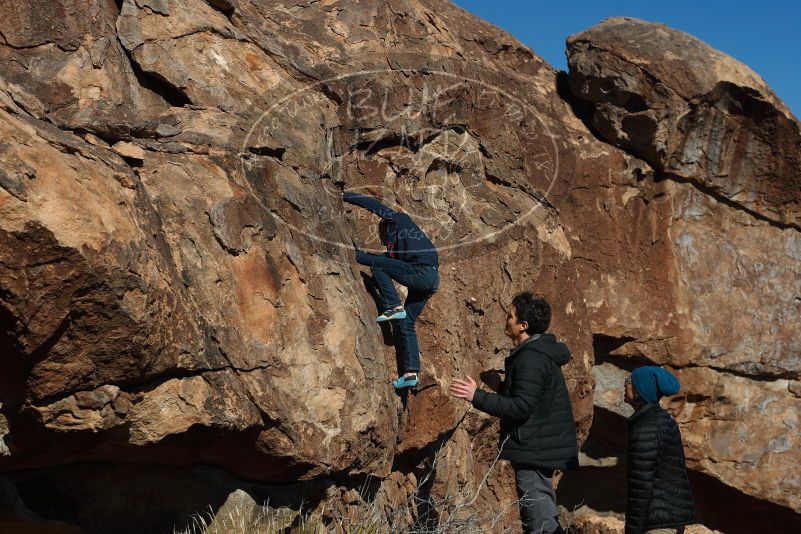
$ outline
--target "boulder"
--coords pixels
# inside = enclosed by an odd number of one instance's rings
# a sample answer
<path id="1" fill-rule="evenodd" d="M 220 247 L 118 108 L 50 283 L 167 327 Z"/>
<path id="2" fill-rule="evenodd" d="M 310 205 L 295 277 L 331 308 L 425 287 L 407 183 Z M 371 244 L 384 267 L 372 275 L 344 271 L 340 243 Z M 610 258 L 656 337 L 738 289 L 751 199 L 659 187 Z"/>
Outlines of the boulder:
<path id="1" fill-rule="evenodd" d="M 694 82 L 707 97 L 677 130 L 663 101 L 658 121 L 671 157 L 650 149 L 647 128 L 630 130 L 631 144 L 613 140 L 619 110 L 596 95 L 587 65 L 603 70 L 611 57 L 590 53 L 589 38 L 571 43 L 571 83 L 514 38 L 445 1 L 245 3 L 225 0 L 122 0 L 118 2 L 33 2 L 12 6 L 0 28 L 0 255 L 0 471 L 37 518 L 78 523 L 90 531 L 141 531 L 141 525 L 185 525 L 192 513 L 216 512 L 237 489 L 274 498 L 293 488 L 286 505 L 296 511 L 307 498 L 316 510 L 354 517 L 365 503 L 402 511 L 403 522 L 517 526 L 511 466 L 497 460 L 498 423 L 446 393 L 452 378 L 500 367 L 510 347 L 502 328 L 510 300 L 519 291 L 532 288 L 553 304 L 552 330 L 569 344 L 574 356 L 565 369 L 580 441 L 585 441 L 593 418 L 593 363 L 659 363 L 684 373 L 686 397 L 673 406 L 687 435 L 691 467 L 737 491 L 799 511 L 792 473 L 794 436 L 780 437 L 798 394 L 799 363 L 797 182 L 781 169 L 797 170 L 797 121 L 756 81 L 738 93 L 729 75 Z M 368 269 L 356 265 L 353 247 L 379 253 L 375 217 L 341 202 L 342 191 L 366 192 L 414 218 L 439 247 L 441 285 L 417 323 L 423 362 L 420 388 L 398 395 L 389 383 L 397 371 L 394 330 L 374 323 L 378 308 Z M 720 172 L 709 182 L 705 171 L 728 161 L 699 159 L 678 149 L 683 131 L 713 146 L 742 121 L 744 174 Z M 760 439 L 740 440 L 738 433 L 760 409 L 734 392 L 766 401 Z M 110 478 L 135 480 L 126 497 L 104 502 Z M 117 504 L 149 499 L 159 504 L 123 520 Z M 149 495 L 147 486 L 174 476 L 177 482 Z M 421 494 L 438 507 L 403 507 Z M 264 499 L 237 494 L 250 510 Z M 708 128 L 726 109 L 726 129 Z M 43 503 L 30 488 L 54 488 Z M 658 72 L 672 88 L 676 68 Z M 722 433 L 716 444 L 703 443 L 705 432 Z M 713 387 L 722 388 L 726 402 L 713 402 Z M 657 117 L 641 105 L 625 112 Z M 715 463 L 742 455 L 736 468 Z M 710 52 L 709 65 L 732 64 Z M 180 493 L 181 484 L 204 490 Z"/>
<path id="2" fill-rule="evenodd" d="M 744 210 L 757 219 L 771 222 L 782 228 L 801 229 L 801 179 L 798 174 L 801 137 L 797 119 L 759 76 L 747 66 L 690 35 L 663 25 L 631 18 L 618 17 L 608 19 L 583 32 L 570 36 L 567 43 L 570 87 L 576 97 L 589 105 L 588 122 L 601 138 L 642 158 L 666 178 L 691 183 L 713 198 L 733 208 Z"/>
<path id="3" fill-rule="evenodd" d="M 604 273 L 590 288 L 596 362 L 596 407 L 624 416 L 630 413 L 621 396 L 622 377 L 641 362 L 668 366 L 683 380 L 683 392 L 669 404 L 682 429 L 691 468 L 752 496 L 801 512 L 794 478 L 785 467 L 798 433 L 793 430 L 799 407 L 791 388 L 799 376 L 801 356 L 799 312 L 801 287 L 797 273 L 800 237 L 796 212 L 800 197 L 798 148 L 801 142 L 798 121 L 751 69 L 691 36 L 665 26 L 627 18 L 613 18 L 568 38 L 569 80 L 576 107 L 599 137 L 643 159 L 653 168 L 646 197 L 641 186 L 617 189 L 621 202 L 605 204 L 614 223 L 601 246 L 585 252 L 597 266 L 614 262 L 618 267 Z M 647 122 L 659 126 L 653 130 L 626 127 Z M 614 227 L 632 229 L 627 233 L 615 231 Z"/>

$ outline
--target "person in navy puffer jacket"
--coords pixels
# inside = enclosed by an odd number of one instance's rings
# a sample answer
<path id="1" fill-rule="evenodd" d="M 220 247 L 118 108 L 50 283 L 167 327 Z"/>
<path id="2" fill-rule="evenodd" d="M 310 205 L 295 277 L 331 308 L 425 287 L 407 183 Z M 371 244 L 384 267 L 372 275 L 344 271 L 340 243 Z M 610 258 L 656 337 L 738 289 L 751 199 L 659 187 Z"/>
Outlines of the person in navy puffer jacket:
<path id="1" fill-rule="evenodd" d="M 654 366 L 644 366 L 635 369 L 625 382 L 624 401 L 635 408 L 635 412 L 627 421 L 629 428 L 629 438 L 627 460 L 627 503 L 625 529 L 625 534 L 678 534 L 684 531 L 684 526 L 694 520 L 694 503 L 686 466 L 680 430 L 672 416 L 659 405 L 660 397 L 677 394 L 681 386 L 677 379 L 667 370 Z"/>

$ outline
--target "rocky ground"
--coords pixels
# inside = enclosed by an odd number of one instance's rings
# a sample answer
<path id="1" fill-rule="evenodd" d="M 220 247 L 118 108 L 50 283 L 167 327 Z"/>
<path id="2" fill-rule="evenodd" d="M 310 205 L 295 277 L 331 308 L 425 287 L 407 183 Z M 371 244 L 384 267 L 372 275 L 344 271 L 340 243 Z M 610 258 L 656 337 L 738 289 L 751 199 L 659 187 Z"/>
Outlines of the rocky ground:
<path id="1" fill-rule="evenodd" d="M 534 288 L 554 305 L 553 331 L 568 342 L 574 356 L 566 370 L 585 466 L 560 480 L 560 500 L 587 524 L 618 522 L 621 510 L 621 384 L 625 372 L 641 362 L 668 365 L 682 381 L 683 389 L 668 405 L 681 425 L 702 524 L 727 532 L 745 532 L 748 524 L 800 525 L 799 456 L 801 261 L 801 135 L 798 121 L 751 69 L 680 31 L 633 19 L 610 19 L 568 39 L 569 73 L 558 72 L 509 35 L 445 1 L 271 2 L 236 0 L 67 0 L 1 4 L 0 41 L 0 513 L 9 524 L 76 525 L 89 532 L 159 532 L 186 525 L 190 514 L 218 508 L 237 490 L 284 506 L 350 509 L 370 500 L 391 511 L 417 491 L 430 496 L 463 495 L 484 526 L 500 513 L 502 525 L 517 525 L 509 465 L 494 465 L 498 424 L 446 394 L 451 378 L 501 366 L 509 345 L 502 333 L 507 303 L 517 291 Z M 388 383 L 396 373 L 394 331 L 375 325 L 376 304 L 369 274 L 354 262 L 353 246 L 376 251 L 375 219 L 340 202 L 343 189 L 371 193 L 414 217 L 440 248 L 441 286 L 418 322 L 424 381 L 416 391 L 398 397 Z"/>

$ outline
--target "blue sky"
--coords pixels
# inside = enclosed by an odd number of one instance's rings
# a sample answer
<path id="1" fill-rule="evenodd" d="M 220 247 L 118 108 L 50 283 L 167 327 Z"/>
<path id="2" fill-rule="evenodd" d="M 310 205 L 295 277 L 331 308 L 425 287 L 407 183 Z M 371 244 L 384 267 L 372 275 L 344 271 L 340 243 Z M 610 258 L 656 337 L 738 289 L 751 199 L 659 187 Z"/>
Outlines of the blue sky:
<path id="1" fill-rule="evenodd" d="M 564 42 L 568 35 L 581 31 L 610 16 L 629 16 L 662 23 L 691 34 L 748 65 L 764 79 L 797 117 L 801 117 L 801 2 L 765 0 L 755 2 L 687 0 L 675 0 L 668 2 L 631 1 L 535 0 L 453 0 L 457 5 L 509 32 L 556 68 L 567 70 Z"/>

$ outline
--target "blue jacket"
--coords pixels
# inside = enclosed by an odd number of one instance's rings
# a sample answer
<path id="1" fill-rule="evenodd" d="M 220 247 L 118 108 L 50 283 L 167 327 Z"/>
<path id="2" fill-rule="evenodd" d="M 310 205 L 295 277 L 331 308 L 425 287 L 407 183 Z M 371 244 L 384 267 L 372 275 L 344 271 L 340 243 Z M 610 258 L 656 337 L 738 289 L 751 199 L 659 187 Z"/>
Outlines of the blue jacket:
<path id="1" fill-rule="evenodd" d="M 389 222 L 387 229 L 387 249 L 389 257 L 397 259 L 416 265 L 439 266 L 438 256 L 435 246 L 422 230 L 416 225 L 408 215 L 397 212 L 385 206 L 373 197 L 350 192 L 346 192 L 342 195 L 344 201 L 361 207 L 368 210 Z"/>

